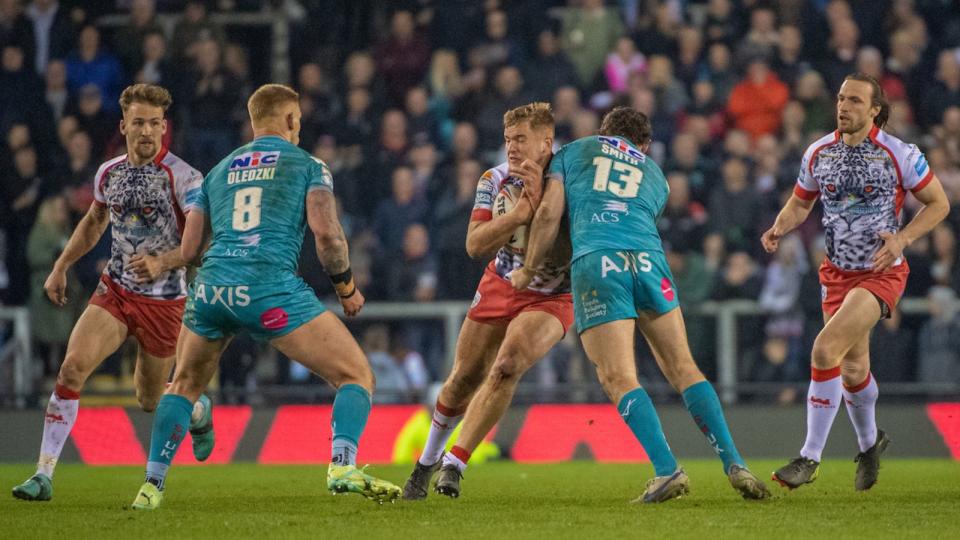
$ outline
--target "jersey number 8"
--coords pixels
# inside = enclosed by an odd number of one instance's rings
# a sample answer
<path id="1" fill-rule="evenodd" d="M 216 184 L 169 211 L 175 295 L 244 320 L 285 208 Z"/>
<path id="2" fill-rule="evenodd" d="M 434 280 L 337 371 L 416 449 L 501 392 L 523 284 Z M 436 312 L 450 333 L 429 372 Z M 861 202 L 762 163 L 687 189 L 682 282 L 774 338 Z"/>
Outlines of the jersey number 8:
<path id="1" fill-rule="evenodd" d="M 595 157 L 593 161 L 596 170 L 593 187 L 595 191 L 609 192 L 620 198 L 636 198 L 644 173 L 639 169 L 628 164 L 616 161 L 606 157 Z M 610 179 L 611 168 L 619 173 L 614 181 Z"/>
<path id="2" fill-rule="evenodd" d="M 232 225 L 233 229 L 239 231 L 247 231 L 256 227 L 260 224 L 261 218 L 261 207 L 262 187 L 249 187 L 238 190 L 235 194 L 234 201 Z"/>

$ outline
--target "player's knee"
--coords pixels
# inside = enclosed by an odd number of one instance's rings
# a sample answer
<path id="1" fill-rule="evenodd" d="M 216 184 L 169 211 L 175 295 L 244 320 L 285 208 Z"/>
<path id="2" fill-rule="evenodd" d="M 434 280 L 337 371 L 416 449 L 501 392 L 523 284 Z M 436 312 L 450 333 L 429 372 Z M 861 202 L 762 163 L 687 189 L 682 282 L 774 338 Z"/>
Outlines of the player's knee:
<path id="1" fill-rule="evenodd" d="M 152 412 L 156 410 L 159 402 L 160 396 L 137 389 L 136 394 L 140 408 L 145 412 Z"/>
<path id="2" fill-rule="evenodd" d="M 610 395 L 620 395 L 640 385 L 636 377 L 629 374 L 614 371 L 598 370 L 598 377 L 603 388 Z"/>
<path id="3" fill-rule="evenodd" d="M 457 400 L 464 399 L 469 396 L 479 387 L 483 380 L 483 373 L 478 370 L 466 370 L 462 371 L 454 371 L 448 379 L 445 385 L 445 389 Z"/>
<path id="4" fill-rule="evenodd" d="M 68 353 L 63 363 L 60 368 L 57 379 L 57 383 L 72 390 L 78 391 L 83 387 L 87 374 L 80 368 L 81 362 L 79 357 L 72 353 Z"/>
<path id="5" fill-rule="evenodd" d="M 830 340 L 819 337 L 815 340 L 812 350 L 811 357 L 812 366 L 818 369 L 831 369 L 837 366 L 841 357 L 836 347 L 831 344 Z"/>
<path id="6" fill-rule="evenodd" d="M 863 382 L 867 377 L 869 370 L 869 358 L 865 356 L 863 357 L 849 358 L 845 358 L 841 365 L 841 376 L 844 384 L 848 386 L 856 386 Z"/>

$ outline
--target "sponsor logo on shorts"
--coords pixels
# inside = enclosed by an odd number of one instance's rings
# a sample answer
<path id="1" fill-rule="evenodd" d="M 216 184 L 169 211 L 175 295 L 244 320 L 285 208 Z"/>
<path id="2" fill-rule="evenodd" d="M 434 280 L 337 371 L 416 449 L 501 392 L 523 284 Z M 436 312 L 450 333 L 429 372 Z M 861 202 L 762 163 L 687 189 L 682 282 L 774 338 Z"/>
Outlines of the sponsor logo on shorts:
<path id="1" fill-rule="evenodd" d="M 825 285 L 821 285 L 821 301 L 825 301 L 827 297 L 828 293 L 827 288 Z"/>
<path id="2" fill-rule="evenodd" d="M 608 310 L 607 308 L 607 304 L 598 298 L 598 292 L 594 289 L 587 293 L 582 293 L 580 296 L 580 302 L 584 317 L 588 321 L 595 318 L 606 316 Z"/>
<path id="3" fill-rule="evenodd" d="M 663 277 L 660 284 L 661 288 L 661 291 L 664 297 L 668 302 L 672 302 L 675 297 L 675 292 L 669 279 L 670 278 Z"/>
<path id="4" fill-rule="evenodd" d="M 107 293 L 108 289 L 107 284 L 102 281 L 100 281 L 97 286 L 95 293 L 96 295 L 101 296 L 105 295 Z"/>
<path id="5" fill-rule="evenodd" d="M 475 295 L 471 304 L 471 309 L 476 307 L 480 302 L 482 297 L 481 293 L 478 290 L 475 294 Z"/>
<path id="6" fill-rule="evenodd" d="M 620 273 L 625 272 L 630 272 L 635 274 L 638 272 L 650 272 L 652 269 L 652 264 L 649 259 L 649 254 L 645 252 L 636 253 L 628 251 L 626 252 L 616 252 L 617 259 L 613 259 L 605 255 L 601 256 L 601 277 L 605 279 L 610 272 Z"/>
<path id="7" fill-rule="evenodd" d="M 260 316 L 261 325 L 266 329 L 271 330 L 279 330 L 285 328 L 289 321 L 287 312 L 281 308 L 277 307 L 264 311 Z"/>
<path id="8" fill-rule="evenodd" d="M 224 306 L 232 313 L 234 313 L 231 308 L 235 306 L 244 307 L 249 305 L 251 301 L 249 294 L 249 287 L 245 285 L 235 286 L 220 286 L 201 284 L 197 284 L 194 294 L 194 299 L 209 305 L 215 305 L 219 304 Z"/>

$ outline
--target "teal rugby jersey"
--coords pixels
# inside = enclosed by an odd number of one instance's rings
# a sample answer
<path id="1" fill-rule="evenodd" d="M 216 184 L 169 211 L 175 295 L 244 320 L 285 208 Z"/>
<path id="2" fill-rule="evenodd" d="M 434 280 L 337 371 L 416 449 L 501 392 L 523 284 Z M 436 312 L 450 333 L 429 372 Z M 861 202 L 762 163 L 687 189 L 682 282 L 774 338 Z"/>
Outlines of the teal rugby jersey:
<path id="1" fill-rule="evenodd" d="M 576 140 L 564 146 L 552 159 L 549 170 L 549 176 L 564 183 L 574 260 L 598 250 L 611 249 L 644 250 L 662 252 L 662 244 L 655 224 L 666 203 L 669 191 L 666 180 L 659 166 L 630 143 L 619 137 L 591 136 Z"/>
<path id="2" fill-rule="evenodd" d="M 332 176 L 327 166 L 302 149 L 279 137 L 267 136 L 258 138 L 231 153 L 209 172 L 204 180 L 198 199 L 198 208 L 208 214 L 213 233 L 211 244 L 206 252 L 197 278 L 199 282 L 221 284 L 250 284 L 282 281 L 295 276 L 306 224 L 306 194 L 315 189 L 333 190 Z"/>

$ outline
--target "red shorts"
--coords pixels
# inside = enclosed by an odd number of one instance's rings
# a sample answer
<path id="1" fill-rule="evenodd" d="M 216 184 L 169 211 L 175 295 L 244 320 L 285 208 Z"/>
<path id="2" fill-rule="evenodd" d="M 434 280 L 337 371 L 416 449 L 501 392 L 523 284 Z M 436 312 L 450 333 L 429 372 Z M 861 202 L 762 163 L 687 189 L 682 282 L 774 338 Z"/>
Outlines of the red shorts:
<path id="1" fill-rule="evenodd" d="M 870 270 L 862 271 L 846 271 L 838 268 L 825 259 L 819 270 L 819 277 L 822 288 L 822 306 L 824 313 L 832 315 L 839 309 L 848 292 L 855 288 L 862 288 L 869 291 L 886 305 L 886 309 L 882 309 L 885 318 L 895 308 L 904 291 L 909 272 L 909 266 L 905 260 L 900 264 L 880 273 L 876 273 Z"/>
<path id="2" fill-rule="evenodd" d="M 153 299 L 130 292 L 118 285 L 104 275 L 96 290 L 89 300 L 89 304 L 103 308 L 118 320 L 127 326 L 128 334 L 135 336 L 143 349 L 152 356 L 164 358 L 175 355 L 185 302 L 185 298 L 170 300 Z"/>
<path id="3" fill-rule="evenodd" d="M 514 290 L 510 282 L 502 278 L 489 268 L 486 269 L 477 289 L 473 303 L 466 317 L 476 322 L 499 325 L 507 325 L 522 312 L 544 312 L 554 316 L 562 324 L 564 335 L 573 323 L 574 315 L 571 293 L 564 293 L 553 295 L 546 295 L 527 290 L 521 291 Z"/>

